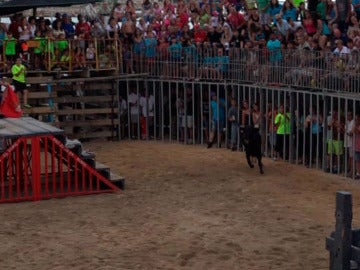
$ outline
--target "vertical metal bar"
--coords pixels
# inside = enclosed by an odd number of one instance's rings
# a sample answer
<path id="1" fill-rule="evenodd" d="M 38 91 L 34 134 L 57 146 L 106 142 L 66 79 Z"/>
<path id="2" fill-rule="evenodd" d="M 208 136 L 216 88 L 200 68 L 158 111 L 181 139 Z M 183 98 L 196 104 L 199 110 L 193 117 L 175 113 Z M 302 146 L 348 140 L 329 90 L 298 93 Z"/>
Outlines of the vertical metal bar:
<path id="1" fill-rule="evenodd" d="M 82 190 L 80 191 L 85 192 L 86 190 L 86 174 L 84 166 L 81 167 L 82 184 Z"/>
<path id="2" fill-rule="evenodd" d="M 33 137 L 31 138 L 31 142 L 32 148 L 31 146 L 32 168 L 32 173 L 33 193 L 33 200 L 37 201 L 41 199 L 41 169 L 40 148 L 40 137 Z"/>
<path id="3" fill-rule="evenodd" d="M 67 165 L 67 189 L 65 193 L 69 194 L 70 190 L 71 182 L 71 175 L 73 163 L 71 160 L 71 159 L 70 155 L 66 153 Z"/>
<path id="4" fill-rule="evenodd" d="M 138 118 L 137 125 L 137 139 L 141 138 L 141 127 L 140 129 L 141 121 L 141 111 L 140 104 L 139 100 L 140 102 L 140 97 L 139 92 L 140 94 L 139 87 L 139 80 L 136 80 L 136 84 L 137 90 L 136 88 L 137 104 L 137 113 L 138 111 L 137 118 Z"/>
<path id="5" fill-rule="evenodd" d="M 199 128 L 200 136 L 200 142 L 203 146 L 204 142 L 204 133 L 206 132 L 205 130 L 206 128 L 204 120 L 204 100 L 203 89 L 201 84 L 198 84 L 198 91 L 200 98 L 200 118 L 199 116 L 200 122 Z"/>
<path id="6" fill-rule="evenodd" d="M 48 150 L 49 152 L 48 143 L 48 137 L 43 137 L 44 152 L 44 168 L 45 166 L 44 170 L 45 170 L 44 174 L 45 180 L 44 178 L 45 184 L 45 197 L 48 197 L 49 195 L 49 181 L 48 164 Z"/>
<path id="7" fill-rule="evenodd" d="M 5 199 L 5 179 L 8 179 L 9 182 L 9 180 L 6 176 L 6 171 L 4 167 L 5 167 L 6 159 L 4 158 L 0 158 L 0 178 L 1 192 L 1 196 L 0 201 L 6 200 Z"/>
<path id="8" fill-rule="evenodd" d="M 173 127 L 172 110 L 172 106 L 174 106 L 174 104 L 172 104 L 172 92 L 171 85 L 168 81 L 168 87 L 169 105 L 168 104 L 169 108 L 169 141 L 172 142 L 173 132 Z"/>
<path id="9" fill-rule="evenodd" d="M 191 144 L 195 144 L 196 140 L 196 130 L 195 125 L 196 121 L 195 116 L 196 115 L 195 112 L 195 86 L 192 82 L 191 86 L 192 96 L 192 100 L 191 104 L 192 108 L 192 112 L 191 117 L 192 121 L 191 125 L 192 123 L 191 129 L 192 127 L 192 137 L 190 138 L 191 140 Z M 197 129 L 200 130 L 202 129 Z"/>
<path id="10" fill-rule="evenodd" d="M 125 123 L 122 123 L 121 117 L 121 113 L 120 109 L 122 105 L 119 101 L 120 101 L 120 91 L 119 86 L 120 86 L 118 78 L 117 80 L 115 80 L 116 91 L 116 95 L 117 113 L 118 121 L 117 126 L 118 140 L 121 140 L 121 125 L 124 124 L 125 126 Z"/>
<path id="11" fill-rule="evenodd" d="M 159 99 L 160 99 L 159 106 L 159 111 L 161 112 L 160 117 L 159 130 L 159 134 L 161 138 L 162 141 L 164 141 L 164 135 L 165 123 L 164 114 L 165 106 L 164 95 L 164 91 L 163 86 L 164 86 L 162 81 L 159 81 L 160 90 L 160 94 Z"/>
<path id="12" fill-rule="evenodd" d="M 62 195 L 64 192 L 64 179 L 63 162 L 64 158 L 63 155 L 63 151 L 60 147 L 59 150 L 59 165 L 58 163 L 60 178 L 60 191 Z"/>
<path id="13" fill-rule="evenodd" d="M 56 146 L 54 141 L 52 141 L 51 144 L 51 158 L 52 182 L 52 193 L 53 195 L 56 194 L 56 183 L 57 179 L 56 178 L 56 174 L 60 172 L 57 172 L 56 169 L 56 157 L 55 159 L 56 151 L 57 151 Z"/>
<path id="14" fill-rule="evenodd" d="M 136 134 L 132 134 L 132 125 L 133 125 L 131 117 L 131 108 L 129 100 L 130 93 L 129 90 L 130 89 L 129 80 L 127 80 L 125 81 L 126 85 L 126 89 L 127 105 L 127 116 L 128 128 L 127 126 L 128 134 L 128 138 L 130 139 Z"/>
<path id="15" fill-rule="evenodd" d="M 179 142 L 179 138 L 180 134 L 179 135 L 180 130 L 179 126 L 182 124 L 178 122 L 181 122 L 179 115 L 179 105 L 180 107 L 179 101 L 180 103 L 179 98 L 179 92 L 178 85 L 176 82 L 175 86 L 176 84 L 176 110 L 177 108 L 176 113 L 177 111 L 176 116 L 176 141 Z"/>
<path id="16" fill-rule="evenodd" d="M 79 191 L 79 162 L 76 160 L 74 160 L 74 177 L 75 175 L 74 184 L 74 192 L 78 193 Z"/>
<path id="17" fill-rule="evenodd" d="M 20 149 L 18 146 L 15 150 L 15 158 L 16 168 L 14 178 L 15 183 L 14 187 L 16 187 L 16 196 L 19 200 L 21 198 L 20 185 L 20 178 L 22 178 L 27 172 L 27 168 L 24 167 L 23 160 L 27 159 L 28 158 L 26 154 L 28 153 L 24 152 L 26 143 L 26 141 L 25 140 L 23 147 Z"/>

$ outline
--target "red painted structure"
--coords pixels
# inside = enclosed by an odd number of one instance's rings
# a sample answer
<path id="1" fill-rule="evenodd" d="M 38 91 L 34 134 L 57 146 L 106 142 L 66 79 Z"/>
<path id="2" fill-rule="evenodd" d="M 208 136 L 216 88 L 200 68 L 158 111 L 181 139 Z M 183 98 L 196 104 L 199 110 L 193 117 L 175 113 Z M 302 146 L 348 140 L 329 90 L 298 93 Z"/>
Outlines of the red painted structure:
<path id="1" fill-rule="evenodd" d="M 26 118 L 0 120 L 2 127 L 0 130 L 0 139 L 6 143 L 6 150 L 0 154 L 0 203 L 32 200 L 34 201 L 44 199 L 111 192 L 119 190 L 115 185 L 84 160 L 78 156 L 65 146 L 61 140 L 64 136 L 63 131 L 43 123 L 32 118 L 24 117 Z M 23 135 L 18 136 L 23 128 Z M 9 128 L 6 131 L 6 122 Z"/>

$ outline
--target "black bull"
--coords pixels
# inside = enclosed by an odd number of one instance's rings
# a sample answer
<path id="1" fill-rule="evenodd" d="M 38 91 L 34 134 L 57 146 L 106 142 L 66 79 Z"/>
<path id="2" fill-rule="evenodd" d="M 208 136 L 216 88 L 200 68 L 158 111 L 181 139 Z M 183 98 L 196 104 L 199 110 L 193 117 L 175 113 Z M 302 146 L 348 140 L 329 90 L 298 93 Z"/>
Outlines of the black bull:
<path id="1" fill-rule="evenodd" d="M 254 157 L 257 158 L 260 171 L 261 175 L 262 174 L 264 173 L 263 168 L 262 160 L 261 141 L 261 137 L 259 131 L 252 126 L 246 126 L 241 132 L 240 131 L 241 141 L 245 148 L 247 162 L 251 169 L 255 167 L 251 161 L 250 157 Z"/>

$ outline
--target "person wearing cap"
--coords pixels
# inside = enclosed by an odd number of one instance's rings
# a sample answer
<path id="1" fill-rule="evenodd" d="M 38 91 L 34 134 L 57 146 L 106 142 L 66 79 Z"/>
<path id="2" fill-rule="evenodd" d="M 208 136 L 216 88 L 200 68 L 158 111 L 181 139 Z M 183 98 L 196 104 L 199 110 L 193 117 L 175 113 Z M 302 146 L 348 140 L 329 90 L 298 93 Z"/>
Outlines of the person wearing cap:
<path id="1" fill-rule="evenodd" d="M 61 14 L 58 12 L 57 11 L 55 15 L 55 19 L 52 23 L 52 28 L 55 29 L 58 21 L 61 22 L 62 22 Z"/>
<path id="2" fill-rule="evenodd" d="M 14 88 L 15 86 L 15 91 L 20 101 L 20 92 L 23 96 L 23 103 L 25 108 L 31 108 L 31 105 L 28 104 L 28 90 L 26 84 L 26 76 L 25 78 L 26 72 L 26 68 L 22 63 L 22 59 L 17 57 L 16 62 L 12 67 L 11 70 L 13 82 Z"/>

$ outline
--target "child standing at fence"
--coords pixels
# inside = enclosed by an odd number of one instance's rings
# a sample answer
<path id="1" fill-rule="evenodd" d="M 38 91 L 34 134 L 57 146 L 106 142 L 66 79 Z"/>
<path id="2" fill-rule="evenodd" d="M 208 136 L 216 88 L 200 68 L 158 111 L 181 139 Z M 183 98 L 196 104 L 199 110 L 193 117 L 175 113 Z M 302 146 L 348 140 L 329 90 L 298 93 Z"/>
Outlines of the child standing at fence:
<path id="1" fill-rule="evenodd" d="M 135 73 L 133 69 L 133 55 L 132 51 L 131 46 L 129 43 L 125 43 L 123 48 L 123 58 L 125 66 L 125 73 L 129 74 L 134 73 Z"/>
<path id="2" fill-rule="evenodd" d="M 96 54 L 96 50 L 93 42 L 89 42 L 88 47 L 86 49 L 86 61 L 89 68 L 93 68 L 95 64 L 96 59 L 95 58 Z"/>
<path id="3" fill-rule="evenodd" d="M 16 59 L 16 45 L 17 41 L 16 38 L 14 38 L 11 32 L 8 32 L 6 37 L 5 40 L 5 54 L 8 68 L 12 68 L 11 67 L 14 63 Z"/>
<path id="4" fill-rule="evenodd" d="M 38 45 L 34 47 L 34 68 L 37 69 L 41 69 L 42 65 L 41 60 L 43 57 L 43 50 L 44 50 L 43 46 L 44 42 L 42 37 L 41 36 L 41 31 L 37 30 L 36 29 L 35 34 L 34 40 L 37 44 Z"/>
<path id="5" fill-rule="evenodd" d="M 358 113 L 355 118 L 355 125 L 354 125 L 352 134 L 355 136 L 355 152 L 354 159 L 355 157 L 356 174 L 355 179 L 360 179 L 360 116 Z"/>

